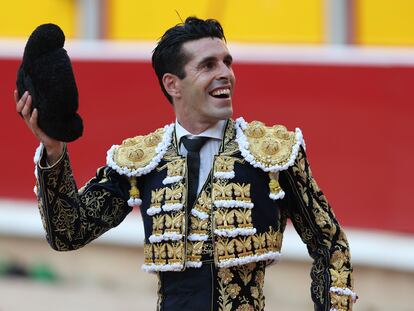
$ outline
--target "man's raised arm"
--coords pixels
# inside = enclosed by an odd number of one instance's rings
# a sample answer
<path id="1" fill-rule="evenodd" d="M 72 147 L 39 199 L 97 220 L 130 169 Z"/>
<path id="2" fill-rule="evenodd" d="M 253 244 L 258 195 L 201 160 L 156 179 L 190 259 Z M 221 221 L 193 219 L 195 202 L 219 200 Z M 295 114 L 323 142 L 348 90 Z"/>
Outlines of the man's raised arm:
<path id="1" fill-rule="evenodd" d="M 17 112 L 21 113 L 26 124 L 41 143 L 35 158 L 36 166 L 36 176 L 37 180 L 35 190 L 38 201 L 39 208 L 48 241 L 53 249 L 61 251 L 76 249 L 85 245 L 122 221 L 131 210 L 127 203 L 129 196 L 128 190 L 130 186 L 128 180 L 117 173 L 109 167 L 103 167 L 97 170 L 96 176 L 89 181 L 83 188 L 78 191 L 73 175 L 65 143 L 55 140 L 44 133 L 38 126 L 37 119 L 38 113 L 35 108 L 31 114 L 31 95 L 27 92 L 19 99 L 16 90 L 14 94 Z"/>

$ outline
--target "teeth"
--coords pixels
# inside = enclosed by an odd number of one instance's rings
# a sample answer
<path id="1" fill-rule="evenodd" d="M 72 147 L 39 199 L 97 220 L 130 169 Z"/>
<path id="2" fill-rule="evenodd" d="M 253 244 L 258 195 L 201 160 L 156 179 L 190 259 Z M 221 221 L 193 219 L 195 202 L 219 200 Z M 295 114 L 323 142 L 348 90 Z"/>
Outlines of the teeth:
<path id="1" fill-rule="evenodd" d="M 219 89 L 212 92 L 211 95 L 216 96 L 226 94 L 224 95 L 229 95 L 230 93 L 230 89 L 226 88 L 228 89 Z"/>

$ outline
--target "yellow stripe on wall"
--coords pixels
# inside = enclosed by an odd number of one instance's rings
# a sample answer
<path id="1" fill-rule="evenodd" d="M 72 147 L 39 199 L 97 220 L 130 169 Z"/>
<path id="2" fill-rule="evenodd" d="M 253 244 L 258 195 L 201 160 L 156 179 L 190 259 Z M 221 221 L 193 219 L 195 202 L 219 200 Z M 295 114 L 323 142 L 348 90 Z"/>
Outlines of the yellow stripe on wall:
<path id="1" fill-rule="evenodd" d="M 243 41 L 278 42 L 319 43 L 323 41 L 324 8 L 322 0 L 280 0 L 244 1 L 230 0 L 225 2 L 227 3 L 227 8 L 223 25 L 232 40 Z"/>
<path id="2" fill-rule="evenodd" d="M 318 43 L 322 42 L 324 37 L 323 31 L 324 17 L 324 0 L 260 0 L 256 1 L 240 0 L 182 0 L 178 1 L 162 0 L 145 2 L 130 0 L 108 0 L 108 38 L 113 39 L 143 39 L 156 40 L 163 34 L 166 29 L 180 22 L 180 20 L 175 11 L 177 10 L 182 18 L 192 15 L 202 18 L 216 18 L 221 22 L 225 30 L 226 36 L 230 41 L 259 42 L 285 42 Z"/>
<path id="3" fill-rule="evenodd" d="M 414 45 L 414 0 L 358 0 L 355 2 L 356 16 L 355 41 L 359 44 L 390 45 Z"/>
<path id="4" fill-rule="evenodd" d="M 28 37 L 37 26 L 44 23 L 54 23 L 59 25 L 65 33 L 66 37 L 74 37 L 76 34 L 76 1 L 70 0 L 13 0 L 9 1 L 2 1 L 0 12 L 0 36 L 5 37 Z"/>
<path id="5" fill-rule="evenodd" d="M 170 1 L 166 0 L 152 1 L 116 0 L 108 0 L 108 17 L 107 36 L 111 39 L 143 39 L 156 40 L 162 35 L 167 28 L 180 23 L 180 19 L 175 11 L 176 9 L 180 15 L 184 20 L 186 16 L 193 15 L 200 15 L 205 12 L 208 1 L 204 0 L 190 1 Z"/>

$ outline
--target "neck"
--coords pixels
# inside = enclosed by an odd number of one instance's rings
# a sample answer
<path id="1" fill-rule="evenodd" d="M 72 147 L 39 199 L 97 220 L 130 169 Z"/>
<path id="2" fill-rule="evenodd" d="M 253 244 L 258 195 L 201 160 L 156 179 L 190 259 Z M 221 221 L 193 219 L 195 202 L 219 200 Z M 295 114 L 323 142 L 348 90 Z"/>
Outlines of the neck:
<path id="1" fill-rule="evenodd" d="M 181 126 L 187 130 L 189 132 L 194 135 L 197 135 L 205 131 L 216 124 L 217 124 L 218 121 L 212 122 L 198 122 L 187 120 L 177 117 L 177 119 Z"/>

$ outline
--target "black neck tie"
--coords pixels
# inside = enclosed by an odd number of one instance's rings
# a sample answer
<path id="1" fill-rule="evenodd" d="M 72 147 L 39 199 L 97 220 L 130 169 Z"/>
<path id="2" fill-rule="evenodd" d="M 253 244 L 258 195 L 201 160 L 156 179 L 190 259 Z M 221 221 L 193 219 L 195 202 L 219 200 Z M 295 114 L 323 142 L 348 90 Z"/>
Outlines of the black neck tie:
<path id="1" fill-rule="evenodd" d="M 188 176 L 188 202 L 187 206 L 188 210 L 192 208 L 196 199 L 199 181 L 200 158 L 199 153 L 200 150 L 204 144 L 208 139 L 207 137 L 201 137 L 190 139 L 187 137 L 182 137 L 181 141 L 188 152 L 187 156 Z"/>

